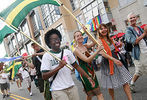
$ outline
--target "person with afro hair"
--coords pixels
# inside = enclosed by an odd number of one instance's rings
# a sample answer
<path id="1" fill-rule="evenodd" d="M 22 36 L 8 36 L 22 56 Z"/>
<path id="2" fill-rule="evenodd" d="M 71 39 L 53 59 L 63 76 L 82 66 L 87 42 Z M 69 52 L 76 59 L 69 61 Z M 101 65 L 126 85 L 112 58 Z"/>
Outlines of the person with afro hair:
<path id="1" fill-rule="evenodd" d="M 61 34 L 58 30 L 54 29 L 52 29 L 46 33 L 45 36 L 45 42 L 47 46 L 51 49 L 50 52 L 59 58 L 61 58 L 61 61 L 57 61 L 54 57 L 53 58 L 50 54 L 46 53 L 43 55 L 41 67 L 42 75 L 44 80 L 49 80 L 51 84 L 50 85 L 50 89 L 52 97 L 53 100 L 79 100 L 79 97 L 78 90 L 73 81 L 71 74 L 71 70 L 64 65 L 68 64 L 72 66 L 83 75 L 86 77 L 87 77 L 88 81 L 90 81 L 92 86 L 94 87 L 95 85 L 92 79 L 86 74 L 84 70 L 80 68 L 76 62 L 76 60 L 73 54 L 70 50 L 66 49 L 63 50 L 62 51 L 60 47 L 62 38 Z"/>

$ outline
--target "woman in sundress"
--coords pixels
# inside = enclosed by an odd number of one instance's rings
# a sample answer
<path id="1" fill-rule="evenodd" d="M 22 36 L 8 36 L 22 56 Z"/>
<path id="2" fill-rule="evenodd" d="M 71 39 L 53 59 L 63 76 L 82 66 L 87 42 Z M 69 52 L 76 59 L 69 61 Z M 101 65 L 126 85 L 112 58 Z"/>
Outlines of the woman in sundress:
<path id="1" fill-rule="evenodd" d="M 101 51 L 101 53 L 103 57 L 103 59 L 101 65 L 101 87 L 105 88 L 109 90 L 109 93 L 112 99 L 112 100 L 116 100 L 114 98 L 114 89 L 123 86 L 125 94 L 127 95 L 128 100 L 132 100 L 132 98 L 130 90 L 129 84 L 128 84 L 132 78 L 131 74 L 128 71 L 124 66 L 118 59 L 118 53 L 117 55 L 118 50 L 113 41 L 113 40 L 110 39 L 109 34 L 109 30 L 105 24 L 100 24 L 102 25 L 99 25 L 98 31 L 99 37 L 98 42 L 102 44 L 104 48 L 107 53 L 104 53 L 104 51 Z"/>
<path id="2" fill-rule="evenodd" d="M 96 50 L 93 54 L 94 55 L 90 55 L 89 51 L 88 53 L 88 48 L 92 48 L 90 47 L 94 46 L 95 43 L 87 44 L 89 43 L 87 43 L 83 45 L 84 38 L 83 37 L 81 32 L 80 31 L 76 31 L 74 34 L 74 38 L 76 42 L 76 46 L 74 52 L 74 53 L 76 56 L 79 62 L 80 67 L 93 79 L 95 86 L 93 87 L 85 76 L 80 75 L 82 83 L 84 87 L 85 93 L 86 91 L 87 96 L 86 100 L 92 100 L 93 95 L 94 96 L 97 96 L 97 99 L 100 100 L 104 100 L 102 93 L 101 94 L 100 89 L 98 81 L 96 75 L 94 71 L 94 68 L 91 63 L 92 63 L 92 61 L 95 57 L 102 49 L 101 47 Z"/>

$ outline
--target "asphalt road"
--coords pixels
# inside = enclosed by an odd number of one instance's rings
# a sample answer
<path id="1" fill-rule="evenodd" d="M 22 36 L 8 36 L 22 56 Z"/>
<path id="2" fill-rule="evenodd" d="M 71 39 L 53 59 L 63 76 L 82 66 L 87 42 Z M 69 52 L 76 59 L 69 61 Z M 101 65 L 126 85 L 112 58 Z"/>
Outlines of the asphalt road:
<path id="1" fill-rule="evenodd" d="M 0 100 L 39 100 L 43 100 L 43 95 L 39 93 L 39 91 L 35 86 L 33 82 L 32 83 L 32 88 L 33 96 L 30 96 L 26 88 L 25 84 L 23 84 L 23 89 L 18 89 L 16 85 L 16 83 L 11 84 L 11 93 L 10 97 L 8 97 L 4 99 L 3 99 L 1 93 L 0 96 Z M 147 100 L 147 75 L 144 75 L 138 79 L 135 85 L 136 87 L 137 93 L 133 93 L 132 96 L 133 96 L 133 100 Z M 86 100 L 86 96 L 84 92 L 83 91 L 83 87 L 81 83 L 76 79 L 74 74 L 73 73 L 73 78 L 78 88 L 80 97 L 80 100 Z M 127 100 L 126 96 L 123 90 L 123 88 L 120 88 L 115 90 L 115 99 L 118 100 Z M 111 100 L 111 99 L 109 95 L 107 90 L 105 89 L 101 89 L 102 94 L 103 93 L 105 100 Z M 134 67 L 130 67 L 129 69 L 132 75 L 133 75 L 134 71 Z M 96 72 L 98 80 L 100 80 L 100 71 L 98 71 Z M 93 97 L 93 100 L 97 100 L 96 97 Z"/>

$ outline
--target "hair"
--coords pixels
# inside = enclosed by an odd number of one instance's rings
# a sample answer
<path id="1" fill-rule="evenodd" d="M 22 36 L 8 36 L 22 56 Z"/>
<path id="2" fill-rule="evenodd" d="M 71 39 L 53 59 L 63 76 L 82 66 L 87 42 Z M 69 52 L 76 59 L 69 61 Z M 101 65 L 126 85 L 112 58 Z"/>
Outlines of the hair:
<path id="1" fill-rule="evenodd" d="M 135 13 L 131 12 L 127 15 L 127 16 L 128 21 L 131 15 L 135 15 Z"/>
<path id="2" fill-rule="evenodd" d="M 32 43 L 31 46 L 33 46 L 37 43 Z"/>
<path id="3" fill-rule="evenodd" d="M 52 29 L 50 30 L 46 33 L 44 38 L 45 40 L 46 45 L 50 48 L 51 48 L 50 43 L 50 36 L 54 34 L 58 35 L 59 39 L 60 37 L 60 42 L 62 40 L 62 36 L 60 32 L 56 29 Z"/>
<path id="4" fill-rule="evenodd" d="M 112 44 L 112 41 L 110 37 L 110 33 L 109 29 L 106 24 L 103 24 L 103 23 L 99 25 L 98 30 L 99 38 L 102 39 L 103 37 L 100 32 L 100 29 L 103 27 L 107 28 L 107 37 L 108 41 Z"/>

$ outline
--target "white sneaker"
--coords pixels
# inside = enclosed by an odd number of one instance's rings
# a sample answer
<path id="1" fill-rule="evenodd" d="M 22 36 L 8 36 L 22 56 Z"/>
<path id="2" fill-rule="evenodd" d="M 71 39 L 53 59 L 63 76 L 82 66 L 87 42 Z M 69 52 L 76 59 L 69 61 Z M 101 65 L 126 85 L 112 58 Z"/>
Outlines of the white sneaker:
<path id="1" fill-rule="evenodd" d="M 136 93 L 135 86 L 134 84 L 130 84 L 130 89 L 132 93 Z"/>
<path id="2" fill-rule="evenodd" d="M 22 90 L 24 88 L 20 87 L 19 89 Z"/>
<path id="3" fill-rule="evenodd" d="M 32 92 L 30 92 L 30 96 L 32 96 Z"/>

